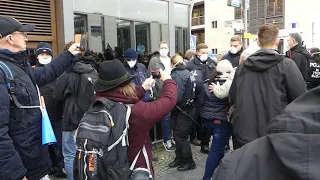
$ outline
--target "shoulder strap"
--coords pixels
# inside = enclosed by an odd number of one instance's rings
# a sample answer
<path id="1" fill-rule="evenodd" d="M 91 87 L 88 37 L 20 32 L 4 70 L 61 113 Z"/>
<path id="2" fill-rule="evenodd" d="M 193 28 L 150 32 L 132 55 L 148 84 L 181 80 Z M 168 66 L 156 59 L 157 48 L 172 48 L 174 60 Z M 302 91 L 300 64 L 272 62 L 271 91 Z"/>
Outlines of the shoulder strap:
<path id="1" fill-rule="evenodd" d="M 111 151 L 114 147 L 120 143 L 121 140 L 122 142 L 122 146 L 129 146 L 128 134 L 129 124 L 129 120 L 131 113 L 131 107 L 126 105 L 124 106 L 127 108 L 126 115 L 126 120 L 125 118 L 126 125 L 125 129 L 124 129 L 122 134 L 117 141 L 108 147 L 108 151 Z"/>
<path id="2" fill-rule="evenodd" d="M 10 95 L 14 94 L 14 85 L 15 79 L 14 79 L 12 71 L 10 69 L 4 62 L 0 61 L 0 68 L 4 73 L 6 77 L 6 81 L 8 90 L 10 94 Z"/>
<path id="3" fill-rule="evenodd" d="M 147 168 L 149 172 L 149 178 L 153 179 L 152 178 L 151 169 L 150 167 L 150 164 L 148 156 L 145 145 L 143 145 L 142 149 L 139 151 L 131 165 L 130 168 L 131 172 L 135 167 L 136 163 L 141 153 L 142 150 L 142 152 L 144 157 L 147 165 Z"/>

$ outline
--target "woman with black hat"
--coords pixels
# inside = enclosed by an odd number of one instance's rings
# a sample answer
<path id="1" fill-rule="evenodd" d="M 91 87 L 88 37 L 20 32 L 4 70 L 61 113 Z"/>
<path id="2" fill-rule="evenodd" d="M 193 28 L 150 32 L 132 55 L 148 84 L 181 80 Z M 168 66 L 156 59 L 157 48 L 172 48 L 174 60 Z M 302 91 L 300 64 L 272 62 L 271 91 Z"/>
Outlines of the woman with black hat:
<path id="1" fill-rule="evenodd" d="M 118 60 L 114 60 L 110 61 L 106 61 L 101 64 L 99 68 L 99 78 L 94 85 L 94 89 L 96 92 L 96 98 L 103 97 L 113 101 L 128 104 L 134 104 L 129 121 L 130 128 L 129 129 L 129 143 L 128 152 L 129 162 L 133 163 L 134 159 L 142 148 L 145 146 L 148 155 L 149 163 L 148 165 L 142 153 L 139 155 L 134 168 L 150 168 L 149 170 L 154 178 L 154 173 L 152 165 L 152 160 L 151 149 L 149 141 L 149 131 L 154 125 L 162 120 L 174 107 L 177 101 L 177 84 L 172 80 L 170 75 L 160 70 L 161 75 L 160 80 L 164 81 L 162 93 L 161 97 L 154 101 L 147 103 L 139 100 L 145 96 L 146 91 L 152 88 L 154 81 L 151 77 L 144 82 L 142 86 L 135 86 L 129 82 L 136 77 L 128 74 L 123 64 Z"/>

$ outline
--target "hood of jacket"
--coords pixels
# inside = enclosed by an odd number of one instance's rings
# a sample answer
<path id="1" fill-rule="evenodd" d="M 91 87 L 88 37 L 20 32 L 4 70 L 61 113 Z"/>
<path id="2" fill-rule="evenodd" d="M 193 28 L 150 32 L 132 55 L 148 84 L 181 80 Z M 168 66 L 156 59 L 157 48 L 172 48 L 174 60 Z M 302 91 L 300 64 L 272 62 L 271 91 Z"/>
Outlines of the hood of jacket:
<path id="1" fill-rule="evenodd" d="M 71 70 L 72 71 L 78 73 L 78 74 L 89 73 L 95 70 L 90 64 L 86 64 L 81 62 L 76 62 L 76 63 L 72 65 Z"/>
<path id="2" fill-rule="evenodd" d="M 320 110 L 319 106 L 320 102 L 320 88 L 318 87 L 302 95 L 286 107 L 284 113 L 276 117 L 270 124 L 268 128 L 268 137 L 278 158 L 283 165 L 287 173 L 292 175 L 295 179 L 308 180 L 319 179 L 320 173 L 318 168 L 320 163 L 320 157 L 319 153 L 320 149 L 320 145 L 319 141 L 320 137 Z"/>
<path id="3" fill-rule="evenodd" d="M 306 57 L 308 59 L 312 58 L 311 57 L 311 54 L 307 51 L 306 47 L 305 47 L 301 45 L 297 45 L 293 47 L 288 51 L 287 51 L 286 55 L 287 54 L 287 57 L 291 57 L 289 56 L 288 55 L 290 52 L 293 53 L 299 53 Z"/>
<path id="4" fill-rule="evenodd" d="M 119 102 L 121 102 L 125 104 L 135 104 L 140 100 L 137 98 L 132 98 L 125 95 L 124 94 L 121 89 L 122 88 L 118 88 L 109 91 L 103 92 L 97 92 L 95 96 L 95 100 L 96 99 L 100 97 L 103 97 L 108 99 L 112 101 Z"/>
<path id="5" fill-rule="evenodd" d="M 187 69 L 186 68 L 186 66 L 184 65 L 181 65 L 177 66 L 172 69 L 172 73 L 176 71 L 179 71 Z"/>
<path id="6" fill-rule="evenodd" d="M 284 56 L 279 55 L 279 54 L 276 50 L 270 49 L 261 49 L 249 57 L 248 58 L 244 63 L 244 66 L 247 68 L 252 70 L 253 71 L 257 71 L 261 72 L 265 71 L 279 63 L 282 59 L 283 61 Z"/>

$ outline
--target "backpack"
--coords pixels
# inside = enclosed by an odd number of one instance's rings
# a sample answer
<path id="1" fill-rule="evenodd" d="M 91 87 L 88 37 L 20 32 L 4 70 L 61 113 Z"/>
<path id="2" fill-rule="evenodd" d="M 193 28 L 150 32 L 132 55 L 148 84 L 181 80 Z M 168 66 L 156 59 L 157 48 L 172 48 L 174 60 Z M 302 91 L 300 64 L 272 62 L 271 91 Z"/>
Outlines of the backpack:
<path id="1" fill-rule="evenodd" d="M 128 121 L 131 113 L 131 106 L 116 102 L 114 102 L 104 98 L 98 98 L 90 107 L 81 120 L 76 133 L 76 154 L 74 162 L 74 179 L 81 180 L 128 180 L 131 174 L 127 155 L 128 137 L 128 133 L 129 125 Z"/>

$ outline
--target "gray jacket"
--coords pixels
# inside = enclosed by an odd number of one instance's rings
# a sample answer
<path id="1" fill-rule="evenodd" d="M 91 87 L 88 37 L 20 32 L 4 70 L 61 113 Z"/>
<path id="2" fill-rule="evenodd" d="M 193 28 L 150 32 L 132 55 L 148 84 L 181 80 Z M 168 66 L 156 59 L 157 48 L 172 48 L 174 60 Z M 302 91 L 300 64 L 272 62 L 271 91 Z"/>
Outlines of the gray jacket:
<path id="1" fill-rule="evenodd" d="M 159 56 L 156 56 L 152 58 L 151 59 L 149 63 L 148 70 L 149 74 L 151 74 L 151 72 L 155 70 L 159 70 L 161 68 L 163 70 L 165 70 L 165 66 L 164 65 L 161 61 Z M 155 87 L 153 89 L 153 95 L 156 99 L 160 97 L 161 95 L 161 94 L 163 83 L 164 82 L 158 79 L 156 81 Z"/>

